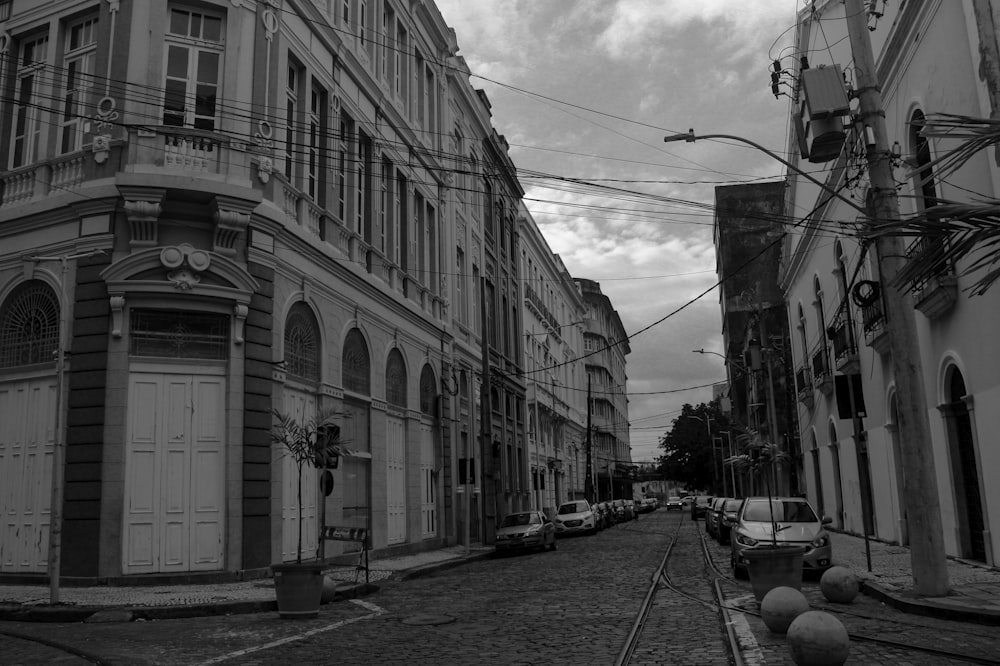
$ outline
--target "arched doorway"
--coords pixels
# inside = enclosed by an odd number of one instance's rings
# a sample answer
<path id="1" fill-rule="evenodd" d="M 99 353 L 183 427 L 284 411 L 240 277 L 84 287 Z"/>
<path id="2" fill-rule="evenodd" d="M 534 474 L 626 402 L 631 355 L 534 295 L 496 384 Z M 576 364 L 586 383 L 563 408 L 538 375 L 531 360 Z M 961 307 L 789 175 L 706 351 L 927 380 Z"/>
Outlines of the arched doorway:
<path id="1" fill-rule="evenodd" d="M 299 424 L 305 424 L 316 418 L 318 387 L 321 376 L 320 331 L 316 318 L 308 305 L 300 301 L 291 306 L 286 320 L 283 337 L 283 358 L 286 374 L 283 390 L 283 413 L 292 416 Z M 299 513 L 298 496 L 299 470 L 293 458 L 280 450 L 282 478 L 282 561 L 294 561 L 298 554 L 298 527 Z M 312 467 L 304 466 L 301 473 L 302 507 L 302 556 L 308 557 L 317 552 L 319 528 L 319 506 L 318 473 Z"/>
<path id="2" fill-rule="evenodd" d="M 387 543 L 391 545 L 405 542 L 407 538 L 407 429 L 406 425 L 407 393 L 407 373 L 402 353 L 397 349 L 392 349 L 387 358 L 385 372 L 385 388 L 387 408 L 386 415 L 386 466 L 387 520 Z"/>
<path id="3" fill-rule="evenodd" d="M 952 367 L 948 373 L 946 387 L 948 401 L 942 408 L 947 424 L 952 480 L 954 491 L 959 537 L 959 546 L 962 556 L 986 562 L 986 546 L 984 536 L 984 519 L 980 488 L 981 482 L 971 415 L 967 399 L 964 379 L 959 369 Z"/>
<path id="4" fill-rule="evenodd" d="M 342 464 L 343 482 L 343 502 L 342 517 L 344 526 L 370 529 L 371 483 L 370 405 L 371 399 L 371 365 L 368 345 L 360 329 L 354 328 L 345 335 L 342 356 L 342 371 L 344 394 L 344 424 L 341 430 L 341 438 L 352 450 L 351 455 L 345 456 Z M 362 544 L 358 542 L 345 542 L 348 552 L 360 550 Z"/>
<path id="5" fill-rule="evenodd" d="M 839 449 L 839 443 L 837 436 L 836 428 L 831 422 L 829 430 L 829 436 L 833 482 L 835 494 L 835 510 L 836 514 L 834 518 L 836 526 L 842 529 L 845 528 L 843 498 L 843 493 Z"/>
<path id="6" fill-rule="evenodd" d="M 49 538 L 52 460 L 56 422 L 57 384 L 55 354 L 59 347 L 60 306 L 55 292 L 41 280 L 28 280 L 15 287 L 0 308 L 0 496 L 2 500 L 2 524 L 0 528 L 0 572 L 45 572 Z"/>
<path id="7" fill-rule="evenodd" d="M 420 432 L 421 448 L 420 467 L 421 489 L 421 536 L 426 539 L 437 536 L 437 456 L 435 442 L 435 423 L 438 404 L 437 378 L 430 364 L 426 363 L 423 367 L 420 377 L 420 407 L 421 415 Z"/>

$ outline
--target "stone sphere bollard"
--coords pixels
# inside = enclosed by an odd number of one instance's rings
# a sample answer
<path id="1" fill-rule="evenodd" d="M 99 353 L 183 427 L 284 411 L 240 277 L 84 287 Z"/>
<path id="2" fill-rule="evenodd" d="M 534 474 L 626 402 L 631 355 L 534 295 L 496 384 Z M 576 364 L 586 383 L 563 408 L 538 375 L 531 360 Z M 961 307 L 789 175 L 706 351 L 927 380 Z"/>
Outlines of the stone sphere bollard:
<path id="1" fill-rule="evenodd" d="M 797 666 L 842 666 L 848 658 L 849 646 L 849 638 L 846 630 L 841 622 L 831 614 L 821 611 L 807 611 L 796 618 L 788 628 L 787 637 L 792 659 Z"/>
<path id="2" fill-rule="evenodd" d="M 809 610 L 809 604 L 802 592 L 791 587 L 779 586 L 769 591 L 762 600 L 760 606 L 761 617 L 767 627 L 776 634 L 785 634 L 795 618 Z"/>
<path id="3" fill-rule="evenodd" d="M 857 577 L 850 569 L 840 566 L 835 566 L 828 569 L 822 576 L 820 582 L 821 590 L 826 599 L 832 602 L 846 604 L 851 603 L 858 594 L 860 587 Z"/>
<path id="4" fill-rule="evenodd" d="M 324 576 L 322 585 L 321 604 L 326 604 L 333 601 L 338 591 L 339 582 L 329 576 Z"/>

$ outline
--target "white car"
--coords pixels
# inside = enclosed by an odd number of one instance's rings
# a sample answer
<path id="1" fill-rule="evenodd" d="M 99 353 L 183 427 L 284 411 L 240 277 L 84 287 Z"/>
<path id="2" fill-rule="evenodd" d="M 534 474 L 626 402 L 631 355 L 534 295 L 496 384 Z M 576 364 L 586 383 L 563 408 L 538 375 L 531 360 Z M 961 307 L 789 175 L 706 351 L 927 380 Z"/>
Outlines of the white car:
<path id="1" fill-rule="evenodd" d="M 559 506 L 554 520 L 557 534 L 564 535 L 575 533 L 583 533 L 594 534 L 597 530 L 597 519 L 589 503 L 585 500 L 572 500 L 564 503 Z"/>

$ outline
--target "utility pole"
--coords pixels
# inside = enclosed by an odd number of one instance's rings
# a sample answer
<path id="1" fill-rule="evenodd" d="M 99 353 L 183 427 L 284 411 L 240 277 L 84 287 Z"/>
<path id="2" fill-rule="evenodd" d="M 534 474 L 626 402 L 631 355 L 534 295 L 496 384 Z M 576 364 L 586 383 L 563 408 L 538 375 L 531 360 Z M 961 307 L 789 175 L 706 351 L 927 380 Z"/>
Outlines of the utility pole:
<path id="1" fill-rule="evenodd" d="M 587 403 L 586 448 L 586 473 L 584 494 L 588 503 L 593 504 L 595 500 L 594 494 L 593 469 L 591 423 L 591 380 L 588 373 Z"/>
<path id="2" fill-rule="evenodd" d="M 876 250 L 884 298 L 893 377 L 896 383 L 904 481 L 903 488 L 910 534 L 911 563 L 915 594 L 922 596 L 945 596 L 949 589 L 937 486 L 920 355 L 912 297 L 906 289 L 893 283 L 904 261 L 902 240 L 896 237 L 881 237 L 876 240 Z M 853 56 L 859 106 L 858 119 L 867 149 L 867 160 L 873 197 L 871 214 L 875 225 L 894 222 L 899 219 L 898 201 L 889 158 L 890 152 L 880 91 L 867 23 L 868 16 L 862 0 L 845 0 L 845 12 Z"/>
<path id="3" fill-rule="evenodd" d="M 481 353 L 481 363 L 482 385 L 480 397 L 480 425 L 481 463 L 483 470 L 482 486 L 483 510 L 484 517 L 492 517 L 492 521 L 484 519 L 483 542 L 492 545 L 495 541 L 495 529 L 497 521 L 497 508 L 499 504 L 500 485 L 497 478 L 500 473 L 493 455 L 492 445 L 491 387 L 489 356 L 490 333 L 488 324 L 486 296 L 486 279 L 484 275 L 480 279 Z M 492 502 L 492 516 L 490 514 L 490 502 Z"/>

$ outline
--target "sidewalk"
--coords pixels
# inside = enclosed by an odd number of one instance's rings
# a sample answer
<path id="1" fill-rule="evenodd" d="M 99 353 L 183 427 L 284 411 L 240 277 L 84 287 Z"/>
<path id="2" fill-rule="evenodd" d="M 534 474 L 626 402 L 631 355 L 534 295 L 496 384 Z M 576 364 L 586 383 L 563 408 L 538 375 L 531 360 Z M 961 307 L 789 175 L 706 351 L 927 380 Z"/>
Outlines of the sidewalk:
<path id="1" fill-rule="evenodd" d="M 230 583 L 142 586 L 59 587 L 60 604 L 49 605 L 50 591 L 47 585 L 0 585 L 0 620 L 48 622 L 101 621 L 116 622 L 275 611 L 276 605 L 272 578 Z M 377 589 L 377 583 L 392 580 L 404 580 L 486 557 L 493 552 L 493 548 L 473 547 L 467 555 L 463 545 L 404 556 L 369 561 L 368 581 L 373 585 L 366 586 L 365 573 L 352 566 L 331 565 L 326 576 L 336 582 L 336 600 L 361 596 Z"/>
<path id="2" fill-rule="evenodd" d="M 914 594 L 909 548 L 881 542 L 869 539 L 872 571 L 868 570 L 864 538 L 831 531 L 834 563 L 851 569 L 858 577 L 864 593 L 905 612 L 942 618 L 996 625 L 1000 623 L 1000 570 L 965 560 L 948 559 L 947 568 L 951 592 L 947 597 L 924 597 Z"/>

